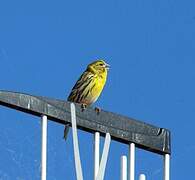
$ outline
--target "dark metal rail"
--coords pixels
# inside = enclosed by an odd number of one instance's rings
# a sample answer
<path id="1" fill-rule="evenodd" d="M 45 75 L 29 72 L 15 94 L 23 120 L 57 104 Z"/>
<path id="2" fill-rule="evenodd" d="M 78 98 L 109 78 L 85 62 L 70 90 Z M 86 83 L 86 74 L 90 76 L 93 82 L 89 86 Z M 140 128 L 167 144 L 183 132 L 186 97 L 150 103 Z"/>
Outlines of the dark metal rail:
<path id="1" fill-rule="evenodd" d="M 137 147 L 153 152 L 160 154 L 171 154 L 170 135 L 170 131 L 166 129 L 157 127 L 134 119 L 123 116 L 113 113 L 101 110 L 99 114 L 96 113 L 93 108 L 90 107 L 82 112 L 80 105 L 76 104 L 77 124 L 79 129 L 93 133 L 99 131 L 101 135 L 105 135 L 105 133 L 109 132 L 112 138 L 117 141 L 128 144 L 131 142 L 135 143 Z M 44 97 L 38 96 L 34 96 L 26 94 L 14 92 L 4 91 L 0 91 L 0 105 L 2 105 L 14 109 L 37 116 L 47 115 L 50 120 L 63 124 L 70 123 L 70 103 L 65 101 Z"/>

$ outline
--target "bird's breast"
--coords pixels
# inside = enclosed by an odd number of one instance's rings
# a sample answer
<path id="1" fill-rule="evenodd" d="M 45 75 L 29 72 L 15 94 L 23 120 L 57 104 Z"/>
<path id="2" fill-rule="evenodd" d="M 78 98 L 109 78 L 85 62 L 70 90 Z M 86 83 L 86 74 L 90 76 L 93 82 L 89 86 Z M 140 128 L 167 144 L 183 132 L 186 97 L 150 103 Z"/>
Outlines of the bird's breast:
<path id="1" fill-rule="evenodd" d="M 90 102 L 93 103 L 97 100 L 101 93 L 104 87 L 106 80 L 106 78 L 98 77 L 97 76 L 94 80 L 94 84 L 91 89 L 91 93 L 90 94 L 91 98 L 88 98 L 92 101 Z"/>

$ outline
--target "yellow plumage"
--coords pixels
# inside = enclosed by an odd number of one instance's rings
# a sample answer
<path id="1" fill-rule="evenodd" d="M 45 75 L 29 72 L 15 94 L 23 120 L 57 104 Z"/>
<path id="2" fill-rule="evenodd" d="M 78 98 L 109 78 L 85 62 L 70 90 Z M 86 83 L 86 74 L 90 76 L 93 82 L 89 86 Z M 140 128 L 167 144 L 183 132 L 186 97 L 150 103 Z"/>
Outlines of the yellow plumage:
<path id="1" fill-rule="evenodd" d="M 68 101 L 78 103 L 84 105 L 90 105 L 94 103 L 97 100 L 101 93 L 103 89 L 106 82 L 107 76 L 107 70 L 109 69 L 109 65 L 102 60 L 98 60 L 94 62 L 93 62 L 87 66 L 87 68 L 80 77 L 74 86 L 69 96 L 68 97 Z M 65 126 L 64 137 L 66 139 L 69 127 L 67 126 Z"/>

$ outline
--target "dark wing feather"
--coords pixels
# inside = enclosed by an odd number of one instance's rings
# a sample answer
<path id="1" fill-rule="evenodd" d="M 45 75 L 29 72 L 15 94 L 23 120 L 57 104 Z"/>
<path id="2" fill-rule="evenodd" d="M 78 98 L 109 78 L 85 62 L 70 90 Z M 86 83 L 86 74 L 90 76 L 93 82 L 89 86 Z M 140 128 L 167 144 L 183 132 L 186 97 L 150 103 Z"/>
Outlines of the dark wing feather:
<path id="1" fill-rule="evenodd" d="M 68 101 L 73 102 L 79 103 L 83 101 L 81 100 L 86 97 L 89 93 L 89 92 L 88 90 L 86 94 L 83 93 L 88 86 L 91 82 L 93 80 L 94 74 L 88 71 L 85 71 L 78 80 L 72 89 L 72 90 L 69 96 L 68 97 Z"/>

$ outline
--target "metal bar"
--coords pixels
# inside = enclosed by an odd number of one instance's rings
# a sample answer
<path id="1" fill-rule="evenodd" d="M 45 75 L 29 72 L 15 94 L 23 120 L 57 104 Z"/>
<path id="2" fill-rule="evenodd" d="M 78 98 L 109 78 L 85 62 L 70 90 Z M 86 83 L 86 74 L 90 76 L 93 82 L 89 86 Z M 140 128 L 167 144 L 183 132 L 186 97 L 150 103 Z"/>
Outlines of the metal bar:
<path id="1" fill-rule="evenodd" d="M 164 180 L 170 180 L 170 155 L 169 154 L 165 154 L 164 157 Z"/>
<path id="2" fill-rule="evenodd" d="M 129 148 L 129 180 L 135 180 L 135 144 L 134 143 L 130 143 Z"/>
<path id="3" fill-rule="evenodd" d="M 85 111 L 82 111 L 79 104 L 76 104 L 77 116 L 77 128 L 93 133 L 98 132 L 102 134 L 109 132 L 113 140 L 115 140 L 129 145 L 131 142 L 135 143 L 137 147 L 150 151 L 164 155 L 165 154 L 170 154 L 171 152 L 170 133 L 167 129 L 156 127 L 152 125 L 130 118 L 110 112 L 107 112 L 101 109 L 101 113 L 97 114 L 92 107 L 88 107 Z M 63 124 L 71 123 L 70 112 L 70 103 L 65 101 L 53 99 L 48 97 L 34 96 L 26 94 L 6 91 L 0 91 L 0 105 L 1 105 L 34 115 L 39 116 L 43 114 L 47 115 L 48 119 Z"/>
<path id="4" fill-rule="evenodd" d="M 73 142 L 74 152 L 75 164 L 76 172 L 77 180 L 83 180 L 82 168 L 81 166 L 80 155 L 79 151 L 78 138 L 77 134 L 76 119 L 76 115 L 75 106 L 72 102 L 71 105 L 71 114 L 72 128 Z"/>
<path id="5" fill-rule="evenodd" d="M 120 180 L 127 180 L 127 157 L 125 156 L 121 156 L 121 166 L 120 164 L 121 171 L 120 176 Z"/>
<path id="6" fill-rule="evenodd" d="M 99 166 L 99 162 L 100 148 L 99 150 L 100 146 L 99 148 L 100 144 L 100 133 L 99 132 L 95 132 L 94 137 L 94 180 L 96 180 L 97 174 L 98 174 Z"/>
<path id="7" fill-rule="evenodd" d="M 41 119 L 42 119 L 41 123 L 42 127 L 42 138 L 41 153 L 41 180 L 46 180 L 47 166 L 47 116 L 43 115 L 42 115 Z"/>
<path id="8" fill-rule="evenodd" d="M 111 139 L 111 137 L 109 133 L 106 133 L 105 141 L 103 151 L 101 160 L 99 169 L 96 180 L 103 180 L 104 178 L 105 170 L 108 156 L 109 150 Z"/>
<path id="9" fill-rule="evenodd" d="M 140 180 L 146 180 L 146 178 L 145 174 L 140 174 L 139 179 Z"/>

